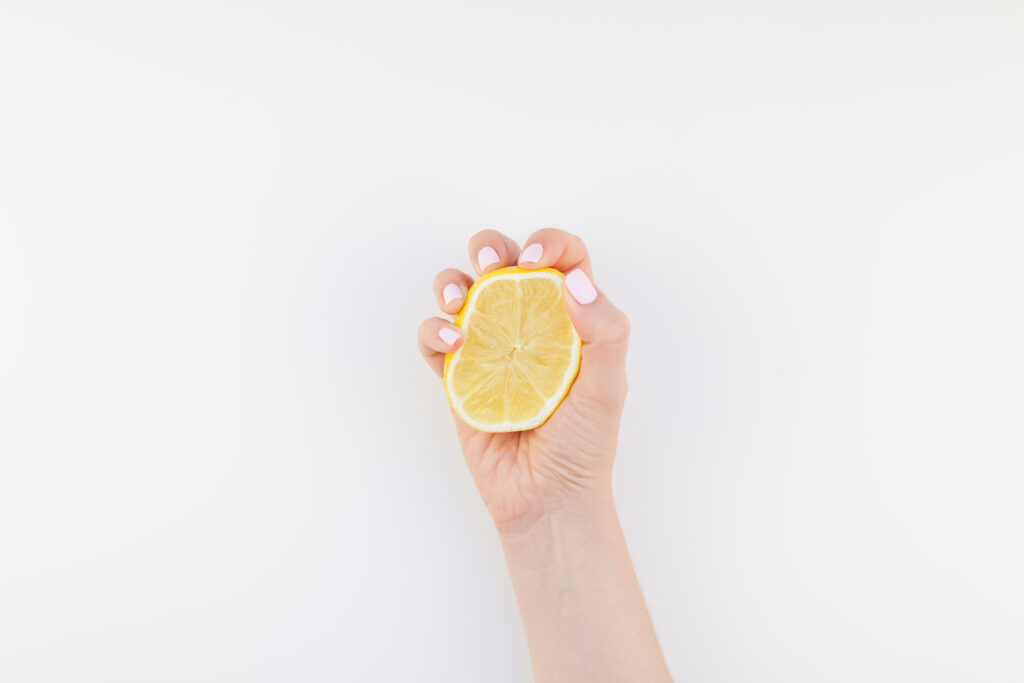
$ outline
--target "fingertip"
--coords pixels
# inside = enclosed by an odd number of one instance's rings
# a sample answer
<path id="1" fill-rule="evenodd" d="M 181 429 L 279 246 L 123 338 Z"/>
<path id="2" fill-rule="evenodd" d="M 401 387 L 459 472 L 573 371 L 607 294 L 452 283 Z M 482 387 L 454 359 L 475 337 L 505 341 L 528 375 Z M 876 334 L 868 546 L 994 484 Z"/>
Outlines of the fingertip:
<path id="1" fill-rule="evenodd" d="M 453 349 L 457 348 L 461 343 L 463 339 L 461 333 L 455 327 L 441 327 L 438 332 L 438 335 L 442 342 Z"/>
<path id="2" fill-rule="evenodd" d="M 458 302 L 464 299 L 465 295 L 459 284 L 453 282 L 447 284 L 443 289 L 442 294 L 444 305 L 449 308 L 453 303 Z"/>
<path id="3" fill-rule="evenodd" d="M 579 236 L 565 231 L 553 228 L 544 228 L 532 234 L 526 241 L 527 249 L 534 245 L 542 245 L 536 267 L 549 267 L 566 273 L 576 268 L 580 268 L 590 277 L 592 272 L 585 244 Z"/>
<path id="4" fill-rule="evenodd" d="M 481 275 L 503 266 L 511 266 L 518 262 L 519 248 L 517 243 L 496 230 L 483 230 L 472 237 L 469 242 L 469 254 L 475 269 Z"/>
<path id="5" fill-rule="evenodd" d="M 569 293 L 576 302 L 582 305 L 588 305 L 594 302 L 597 298 L 598 294 L 596 289 L 591 281 L 580 267 L 569 272 L 565 277 L 565 284 Z"/>
<path id="6" fill-rule="evenodd" d="M 462 271 L 453 268 L 449 268 L 438 272 L 433 281 L 433 289 L 438 305 L 442 312 L 451 315 L 457 314 L 464 304 L 469 289 L 473 283 L 473 278 Z"/>
<path id="7" fill-rule="evenodd" d="M 538 242 L 529 244 L 523 249 L 518 261 L 519 265 L 525 268 L 536 268 L 540 267 L 544 252 L 544 246 Z"/>
<path id="8" fill-rule="evenodd" d="M 478 270 L 482 273 L 486 272 L 490 267 L 500 262 L 500 258 L 496 250 L 490 246 L 485 246 L 479 250 L 476 257 Z"/>

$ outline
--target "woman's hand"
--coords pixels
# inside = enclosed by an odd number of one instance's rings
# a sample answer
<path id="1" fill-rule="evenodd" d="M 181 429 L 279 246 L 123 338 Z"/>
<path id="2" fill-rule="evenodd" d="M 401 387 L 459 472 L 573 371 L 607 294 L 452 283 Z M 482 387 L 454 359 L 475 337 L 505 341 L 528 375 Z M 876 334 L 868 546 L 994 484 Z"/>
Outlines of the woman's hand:
<path id="1" fill-rule="evenodd" d="M 453 413 L 464 456 L 484 501 L 501 532 L 522 527 L 553 511 L 601 504 L 610 499 L 610 477 L 627 383 L 624 369 L 630 328 L 628 318 L 595 286 L 589 257 L 581 238 L 560 230 L 543 228 L 527 240 L 522 251 L 513 240 L 493 230 L 482 231 L 469 240 L 469 254 L 478 276 L 511 264 L 530 269 L 550 266 L 567 274 L 563 294 L 568 313 L 583 342 L 580 372 L 568 395 L 546 423 L 530 432 L 490 433 L 475 430 Z M 447 320 L 435 316 L 422 322 L 418 336 L 421 353 L 438 375 L 442 374 L 445 354 L 455 350 L 463 341 L 457 327 Z M 435 277 L 433 288 L 442 312 L 452 315 L 460 311 L 473 278 L 460 270 L 445 269 Z"/>
<path id="2" fill-rule="evenodd" d="M 496 522 L 523 619 L 537 682 L 671 681 L 629 555 L 611 496 L 611 470 L 626 391 L 625 362 L 629 333 L 629 320 L 595 286 L 587 252 L 579 237 L 549 228 L 532 234 L 521 252 L 517 243 L 495 231 L 480 232 L 469 241 L 469 252 L 478 275 L 515 263 L 524 268 L 551 267 L 566 273 L 563 295 L 568 313 L 583 342 L 580 372 L 568 395 L 547 422 L 534 430 L 509 433 L 484 433 L 471 428 L 453 413 L 462 449 L 477 486 Z M 445 354 L 462 344 L 458 328 L 442 318 L 429 318 L 419 328 L 420 351 L 434 370 L 442 375 Z M 443 312 L 454 315 L 461 308 L 473 279 L 462 271 L 447 269 L 435 277 L 434 290 Z"/>

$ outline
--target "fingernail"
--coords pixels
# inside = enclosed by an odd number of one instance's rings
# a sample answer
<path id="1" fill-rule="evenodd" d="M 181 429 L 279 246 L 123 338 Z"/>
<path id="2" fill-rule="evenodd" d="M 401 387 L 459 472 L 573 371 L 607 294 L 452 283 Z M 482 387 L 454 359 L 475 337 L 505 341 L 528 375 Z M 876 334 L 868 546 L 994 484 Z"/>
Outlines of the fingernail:
<path id="1" fill-rule="evenodd" d="M 499 262 L 499 257 L 495 249 L 489 246 L 486 246 L 479 251 L 477 257 L 479 270 L 484 271 L 489 266 Z"/>
<path id="2" fill-rule="evenodd" d="M 573 298 L 580 304 L 588 304 L 594 301 L 597 296 L 597 292 L 590 280 L 582 270 L 577 268 L 569 273 L 565 278 L 565 282 L 568 289 Z"/>
<path id="3" fill-rule="evenodd" d="M 454 345 L 459 339 L 461 335 L 453 329 L 448 327 L 444 327 L 439 330 L 439 336 L 444 343 L 450 346 Z"/>
<path id="4" fill-rule="evenodd" d="M 448 283 L 443 290 L 443 298 L 445 305 L 447 305 L 454 301 L 463 297 L 461 288 L 456 283 Z"/>
<path id="5" fill-rule="evenodd" d="M 536 243 L 527 246 L 523 251 L 519 259 L 519 263 L 532 263 L 539 262 L 543 254 L 543 245 Z"/>

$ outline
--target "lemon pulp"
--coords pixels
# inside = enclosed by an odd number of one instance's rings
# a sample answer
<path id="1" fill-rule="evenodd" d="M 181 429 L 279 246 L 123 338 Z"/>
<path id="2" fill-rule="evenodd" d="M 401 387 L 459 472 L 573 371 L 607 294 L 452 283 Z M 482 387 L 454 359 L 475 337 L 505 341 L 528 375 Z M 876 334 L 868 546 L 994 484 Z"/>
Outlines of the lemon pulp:
<path id="1" fill-rule="evenodd" d="M 554 269 L 525 270 L 512 267 L 497 270 L 481 278 L 470 288 L 465 305 L 455 321 L 462 330 L 465 340 L 459 349 L 447 355 L 444 375 L 446 390 L 453 408 L 462 419 L 475 428 L 491 432 L 527 430 L 543 424 L 566 396 L 579 369 L 581 354 L 581 341 L 571 323 L 562 298 L 561 287 L 564 276 Z"/>

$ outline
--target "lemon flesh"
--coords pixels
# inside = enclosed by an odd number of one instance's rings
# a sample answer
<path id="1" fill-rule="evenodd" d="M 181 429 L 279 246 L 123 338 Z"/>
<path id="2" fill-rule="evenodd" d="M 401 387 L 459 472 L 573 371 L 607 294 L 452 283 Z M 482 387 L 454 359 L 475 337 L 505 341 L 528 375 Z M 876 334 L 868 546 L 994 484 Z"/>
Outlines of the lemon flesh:
<path id="1" fill-rule="evenodd" d="M 477 429 L 490 432 L 522 431 L 538 427 L 547 420 L 567 394 L 578 372 L 581 358 L 581 341 L 570 320 L 563 301 L 561 287 L 565 276 L 553 269 L 524 270 L 515 267 L 499 269 L 481 278 L 471 287 L 465 304 L 455 322 L 462 330 L 465 340 L 460 348 L 446 357 L 444 377 L 446 390 L 453 409 L 466 422 Z"/>

